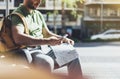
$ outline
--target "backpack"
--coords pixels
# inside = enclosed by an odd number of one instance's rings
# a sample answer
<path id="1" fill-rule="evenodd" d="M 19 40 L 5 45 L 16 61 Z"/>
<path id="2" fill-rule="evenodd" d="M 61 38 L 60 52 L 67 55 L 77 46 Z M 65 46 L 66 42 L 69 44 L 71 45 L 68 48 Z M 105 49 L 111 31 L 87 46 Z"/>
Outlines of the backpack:
<path id="1" fill-rule="evenodd" d="M 25 29 L 25 33 L 28 34 L 29 34 L 28 27 L 27 29 L 27 24 L 25 20 L 25 17 L 19 13 L 15 12 L 16 13 L 13 13 L 4 18 L 0 21 L 0 52 L 5 52 L 15 49 L 22 47 L 22 46 L 15 44 L 15 43 L 12 37 L 11 27 L 12 27 L 11 17 L 12 15 L 16 15 L 20 17 L 23 22 Z"/>

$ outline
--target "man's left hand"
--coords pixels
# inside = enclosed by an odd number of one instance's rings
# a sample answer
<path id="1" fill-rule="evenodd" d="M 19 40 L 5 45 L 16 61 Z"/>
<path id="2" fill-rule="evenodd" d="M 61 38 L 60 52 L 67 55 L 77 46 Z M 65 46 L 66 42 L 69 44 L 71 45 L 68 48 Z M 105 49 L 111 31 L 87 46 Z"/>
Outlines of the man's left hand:
<path id="1" fill-rule="evenodd" d="M 64 38 L 63 41 L 63 43 L 67 43 L 73 45 L 74 45 L 74 41 L 68 38 Z"/>

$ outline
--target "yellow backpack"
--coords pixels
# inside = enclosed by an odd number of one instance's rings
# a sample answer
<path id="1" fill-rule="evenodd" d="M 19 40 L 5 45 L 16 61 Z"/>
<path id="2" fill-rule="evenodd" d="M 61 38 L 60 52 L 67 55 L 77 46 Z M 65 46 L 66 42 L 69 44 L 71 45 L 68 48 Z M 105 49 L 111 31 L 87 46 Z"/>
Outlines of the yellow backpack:
<path id="1" fill-rule="evenodd" d="M 15 44 L 15 43 L 12 37 L 11 26 L 12 26 L 11 17 L 12 15 L 16 15 L 20 17 L 23 22 L 23 23 L 25 27 L 25 33 L 28 34 L 29 34 L 28 27 L 27 29 L 27 24 L 25 20 L 25 17 L 19 13 L 15 12 L 16 13 L 13 13 L 4 18 L 0 21 L 0 52 L 4 52 L 19 48 L 22 46 L 20 46 Z"/>

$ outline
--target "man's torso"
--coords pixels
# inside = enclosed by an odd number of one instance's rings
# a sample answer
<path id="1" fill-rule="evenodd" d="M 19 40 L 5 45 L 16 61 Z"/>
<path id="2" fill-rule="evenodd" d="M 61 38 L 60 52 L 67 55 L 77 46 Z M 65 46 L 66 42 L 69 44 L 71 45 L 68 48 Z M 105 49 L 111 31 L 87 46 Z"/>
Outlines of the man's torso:
<path id="1" fill-rule="evenodd" d="M 17 12 L 23 15 L 25 18 L 29 32 L 30 35 L 37 38 L 43 38 L 42 29 L 44 25 L 43 26 L 43 21 L 41 17 L 43 15 L 39 14 L 41 13 L 35 10 L 33 10 L 30 14 L 29 12 L 22 4 L 21 6 L 17 8 L 14 12 Z M 20 19 L 16 16 L 13 16 L 12 20 L 12 24 L 15 25 L 19 26 L 23 26 L 23 24 Z"/>

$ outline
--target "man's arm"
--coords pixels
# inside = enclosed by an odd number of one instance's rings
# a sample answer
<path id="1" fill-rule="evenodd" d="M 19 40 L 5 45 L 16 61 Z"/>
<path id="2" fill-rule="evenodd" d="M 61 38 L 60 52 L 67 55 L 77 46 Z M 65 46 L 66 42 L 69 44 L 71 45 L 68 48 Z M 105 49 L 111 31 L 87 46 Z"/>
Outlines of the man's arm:
<path id="1" fill-rule="evenodd" d="M 35 38 L 32 36 L 28 35 L 24 33 L 24 27 L 18 26 L 13 26 L 12 28 L 12 32 L 13 38 L 16 44 L 23 45 L 31 46 L 42 45 L 56 45 L 61 43 L 61 40 L 60 40 L 56 38 L 50 38 L 52 37 L 48 38 L 43 38 L 39 39 Z"/>
<path id="2" fill-rule="evenodd" d="M 34 37 L 30 35 L 25 34 L 25 29 L 24 31 L 25 27 L 23 24 L 23 22 L 20 17 L 16 16 L 12 16 L 11 20 L 12 22 L 12 32 L 13 40 L 14 40 L 16 44 L 29 46 L 33 45 L 31 46 L 42 45 L 56 45 L 61 43 L 61 40 L 56 38 L 51 37 L 49 38 L 43 38 L 39 39 Z"/>
<path id="3" fill-rule="evenodd" d="M 46 25 L 43 29 L 43 35 L 46 35 L 44 36 L 49 38 L 50 37 L 55 37 L 59 39 L 61 39 L 62 42 L 60 43 L 67 43 L 73 45 L 74 45 L 74 41 L 68 38 L 64 38 L 61 36 L 51 32 L 49 30 Z"/>
<path id="4" fill-rule="evenodd" d="M 44 24 L 45 26 L 43 28 L 43 34 L 44 36 L 49 38 L 50 37 L 55 37 L 62 40 L 62 42 L 72 44 L 70 45 L 74 45 L 74 41 L 68 38 L 64 38 L 61 36 L 54 33 L 50 32 L 46 24 Z"/>
<path id="5" fill-rule="evenodd" d="M 49 32 L 49 30 L 44 19 L 44 18 L 40 12 L 40 14 L 41 18 L 43 22 L 43 29 L 42 30 L 44 38 L 54 37 L 60 39 L 62 41 L 60 42 L 68 43 L 72 45 L 74 45 L 74 41 L 68 38 L 64 38 L 61 36 L 51 32 L 50 30 Z"/>

